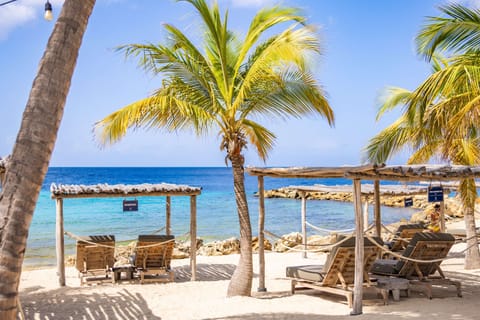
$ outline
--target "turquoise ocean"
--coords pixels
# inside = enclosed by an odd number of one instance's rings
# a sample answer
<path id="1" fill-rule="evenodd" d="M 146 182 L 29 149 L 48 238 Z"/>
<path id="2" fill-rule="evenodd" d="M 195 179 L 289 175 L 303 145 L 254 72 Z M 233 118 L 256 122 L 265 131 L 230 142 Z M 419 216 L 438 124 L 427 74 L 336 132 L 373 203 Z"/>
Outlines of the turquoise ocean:
<path id="1" fill-rule="evenodd" d="M 45 179 L 31 224 L 24 263 L 24 267 L 46 267 L 55 265 L 55 202 L 51 197 L 50 184 L 81 184 L 85 185 L 106 184 L 123 184 L 166 183 L 188 185 L 202 188 L 202 193 L 197 198 L 197 236 L 207 242 L 239 236 L 239 229 L 233 190 L 233 179 L 230 167 L 111 167 L 50 167 Z M 138 197 L 139 211 L 123 212 L 122 202 L 124 198 L 89 198 L 64 200 L 64 229 L 76 235 L 114 234 L 117 242 L 133 240 L 140 234 L 152 233 L 165 226 L 165 197 Z M 352 203 L 333 201 L 312 200 L 307 202 L 307 221 L 319 227 L 332 230 L 354 228 L 354 215 Z M 275 234 L 281 235 L 301 230 L 301 201 L 290 199 L 266 199 L 265 204 L 266 215 L 265 222 L 265 229 Z M 190 199 L 184 196 L 173 196 L 171 200 L 171 211 L 172 233 L 180 238 L 189 231 Z M 265 177 L 265 190 L 293 185 L 341 185 L 352 184 L 350 179 L 282 179 Z M 257 235 L 258 207 L 258 200 L 255 194 L 258 186 L 257 177 L 246 175 L 246 190 L 250 213 L 253 235 Z M 386 224 L 410 218 L 416 209 L 383 207 L 382 212 L 382 221 Z M 75 254 L 75 240 L 65 236 L 65 252 L 66 256 Z M 308 234 L 319 234 L 310 228 Z M 373 209 L 369 208 L 371 216 Z"/>

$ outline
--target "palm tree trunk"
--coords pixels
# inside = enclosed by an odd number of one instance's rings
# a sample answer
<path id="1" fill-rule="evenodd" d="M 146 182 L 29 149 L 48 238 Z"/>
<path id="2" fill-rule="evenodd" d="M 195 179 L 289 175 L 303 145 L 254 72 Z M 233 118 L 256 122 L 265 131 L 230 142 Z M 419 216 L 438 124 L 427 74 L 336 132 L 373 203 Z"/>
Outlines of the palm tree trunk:
<path id="1" fill-rule="evenodd" d="M 475 201 L 477 196 L 475 181 L 472 179 L 466 179 L 461 182 L 460 187 L 460 191 L 462 199 L 464 211 L 464 218 L 466 231 L 467 245 L 467 250 L 465 256 L 465 260 L 464 269 L 476 269 L 480 268 L 480 252 L 478 246 L 478 241 L 476 235 L 476 230 L 474 212 Z"/>
<path id="2" fill-rule="evenodd" d="M 79 50 L 89 17 L 95 4 L 95 0 L 66 0 L 48 42 L 44 55 L 41 59 L 38 72 L 33 84 L 23 116 L 20 129 L 5 174 L 5 181 L 0 198 L 0 319 L 5 320 L 16 319 L 17 309 L 18 288 L 30 224 L 38 197 L 49 163 L 56 139 Z"/>
<path id="3" fill-rule="evenodd" d="M 236 197 L 237 210 L 240 227 L 240 259 L 229 284 L 227 292 L 227 296 L 250 296 L 251 294 L 253 272 L 252 251 L 252 247 L 251 243 L 252 239 L 252 233 L 248 207 L 245 190 L 244 179 L 243 156 L 239 155 L 240 156 L 230 157 L 232 165 L 235 199 Z"/>

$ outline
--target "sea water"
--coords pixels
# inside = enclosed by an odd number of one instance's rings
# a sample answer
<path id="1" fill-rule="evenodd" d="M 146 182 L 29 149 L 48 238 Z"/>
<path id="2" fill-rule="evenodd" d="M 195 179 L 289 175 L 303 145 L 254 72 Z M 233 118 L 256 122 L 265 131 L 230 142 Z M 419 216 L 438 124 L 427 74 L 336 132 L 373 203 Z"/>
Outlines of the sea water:
<path id="1" fill-rule="evenodd" d="M 48 171 L 39 197 L 30 229 L 24 263 L 28 267 L 54 266 L 55 262 L 55 222 L 56 217 L 55 200 L 51 199 L 50 184 L 75 184 L 79 185 L 165 183 L 188 185 L 202 188 L 201 194 L 197 198 L 197 236 L 207 242 L 239 236 L 239 226 L 233 189 L 233 180 L 231 168 L 225 167 L 165 167 L 161 168 L 143 167 L 114 168 L 72 167 L 52 167 Z M 165 226 L 165 197 L 138 197 L 138 211 L 124 212 L 122 204 L 124 199 L 134 199 L 133 198 L 96 198 L 64 199 L 64 229 L 76 235 L 114 234 L 117 242 L 133 240 L 140 234 L 153 233 Z M 307 202 L 307 222 L 322 228 L 332 230 L 354 228 L 353 203 L 333 201 L 312 200 Z M 279 235 L 301 231 L 301 200 L 281 199 L 265 199 L 265 229 Z M 179 239 L 186 238 L 190 224 L 190 196 L 171 196 L 171 223 L 172 233 Z M 266 190 L 293 185 L 351 185 L 351 179 L 285 179 L 265 177 L 264 181 Z M 257 235 L 258 211 L 258 198 L 254 195 L 258 190 L 257 177 L 245 174 L 245 184 L 253 235 Z M 386 224 L 410 218 L 415 209 L 382 207 L 382 222 Z M 75 240 L 65 236 L 65 252 L 66 256 L 75 254 Z M 315 230 L 309 229 L 308 234 L 319 234 Z M 374 209 L 370 208 L 370 216 Z"/>

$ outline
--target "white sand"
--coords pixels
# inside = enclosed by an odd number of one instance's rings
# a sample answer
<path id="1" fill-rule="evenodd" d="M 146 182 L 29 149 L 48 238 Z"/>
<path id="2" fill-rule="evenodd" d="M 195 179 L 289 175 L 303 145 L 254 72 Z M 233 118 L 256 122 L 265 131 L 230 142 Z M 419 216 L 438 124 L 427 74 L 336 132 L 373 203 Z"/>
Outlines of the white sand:
<path id="1" fill-rule="evenodd" d="M 107 283 L 96 285 L 80 287 L 76 271 L 72 268 L 67 269 L 67 287 L 59 288 L 55 269 L 36 270 L 23 272 L 20 288 L 20 299 L 27 319 L 183 319 L 295 319 L 299 320 L 318 319 L 352 319 L 345 297 L 316 292 L 303 292 L 290 295 L 290 282 L 284 279 L 285 267 L 291 265 L 314 264 L 325 262 L 325 254 L 316 255 L 310 254 L 308 259 L 302 259 L 300 253 L 267 253 L 266 258 L 266 285 L 268 292 L 262 295 L 254 292 L 254 297 L 243 297 L 225 298 L 230 276 L 238 260 L 238 255 L 212 257 L 198 256 L 198 282 L 189 282 L 189 259 L 174 260 L 173 265 L 177 280 L 173 283 L 152 283 L 143 285 L 132 283 L 111 284 Z M 412 292 L 410 297 L 401 297 L 400 301 L 394 301 L 390 298 L 389 305 L 384 306 L 380 299 L 365 301 L 362 315 L 353 317 L 357 319 L 432 319 L 479 319 L 480 270 L 467 271 L 463 269 L 463 258 L 457 258 L 444 261 L 442 267 L 448 277 L 462 282 L 463 298 L 457 297 L 454 287 L 437 288 L 433 291 L 434 297 L 431 301 L 419 292 Z M 258 256 L 254 254 L 254 268 L 255 276 L 252 290 L 256 291 L 258 285 Z M 453 247 L 452 252 L 462 251 L 462 244 Z"/>

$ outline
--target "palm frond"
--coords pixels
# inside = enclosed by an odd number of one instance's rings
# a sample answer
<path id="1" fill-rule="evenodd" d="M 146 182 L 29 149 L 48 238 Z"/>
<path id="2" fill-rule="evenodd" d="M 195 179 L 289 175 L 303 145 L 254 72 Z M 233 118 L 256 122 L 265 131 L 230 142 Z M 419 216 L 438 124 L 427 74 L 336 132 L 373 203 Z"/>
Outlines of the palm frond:
<path id="1" fill-rule="evenodd" d="M 405 105 L 411 96 L 411 91 L 403 88 L 397 87 L 387 87 L 383 92 L 379 98 L 379 102 L 380 106 L 377 112 L 376 120 L 378 121 L 385 113 L 392 110 L 400 105 Z"/>
<path id="2" fill-rule="evenodd" d="M 402 116 L 392 124 L 370 139 L 368 144 L 364 149 L 367 160 L 372 163 L 384 163 L 392 156 L 404 148 L 409 145 L 412 136 L 416 131 L 410 127 L 405 125 L 406 121 L 406 117 Z"/>
<path id="3" fill-rule="evenodd" d="M 450 3 L 450 4 L 439 7 L 440 11 L 447 17 L 430 17 L 425 25 L 418 34 L 416 38 L 417 49 L 420 54 L 424 55 L 426 59 L 430 59 L 436 51 L 449 50 L 455 53 L 463 53 L 470 50 L 480 50 L 480 9 L 471 9 L 456 3 Z"/>
<path id="4" fill-rule="evenodd" d="M 270 131 L 266 128 L 255 122 L 247 119 L 242 119 L 242 128 L 250 142 L 255 148 L 260 158 L 264 161 L 266 161 L 269 151 L 273 149 L 274 143 L 276 136 Z"/>

